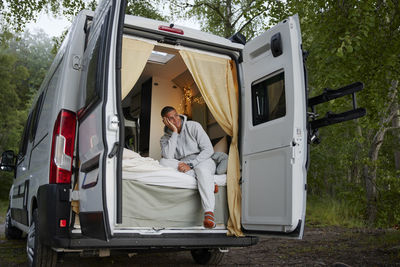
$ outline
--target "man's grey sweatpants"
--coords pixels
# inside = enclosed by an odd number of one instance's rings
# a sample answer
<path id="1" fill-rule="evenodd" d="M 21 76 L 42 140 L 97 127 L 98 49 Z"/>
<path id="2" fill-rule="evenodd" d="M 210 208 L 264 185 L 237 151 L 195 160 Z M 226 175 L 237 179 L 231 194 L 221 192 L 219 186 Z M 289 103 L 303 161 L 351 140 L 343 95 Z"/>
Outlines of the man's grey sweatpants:
<path id="1" fill-rule="evenodd" d="M 191 170 L 185 173 L 192 176 L 196 178 L 198 183 L 198 189 L 201 197 L 202 205 L 205 213 L 209 211 L 214 212 L 215 201 L 214 190 L 214 175 L 216 170 L 216 166 L 214 161 L 210 158 L 204 161 L 203 161 L 197 165 Z M 175 159 L 166 159 L 162 158 L 160 161 L 160 164 L 167 167 L 171 167 L 178 170 L 178 165 L 179 161 Z"/>

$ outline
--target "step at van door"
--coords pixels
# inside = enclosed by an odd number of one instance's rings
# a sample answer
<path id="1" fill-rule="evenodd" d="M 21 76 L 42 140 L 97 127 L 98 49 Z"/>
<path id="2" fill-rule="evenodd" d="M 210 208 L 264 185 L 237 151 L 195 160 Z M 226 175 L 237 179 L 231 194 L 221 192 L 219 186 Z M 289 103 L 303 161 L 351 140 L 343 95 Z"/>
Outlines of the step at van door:
<path id="1" fill-rule="evenodd" d="M 82 75 L 80 84 L 82 95 L 81 104 L 82 108 L 78 115 L 79 122 L 78 145 L 78 151 L 80 164 L 79 171 L 79 216 L 82 234 L 89 237 L 107 240 L 113 233 L 113 226 L 116 221 L 116 215 L 115 184 L 117 179 L 118 156 L 107 157 L 115 143 L 119 142 L 119 134 L 120 130 L 118 126 L 118 104 L 120 85 L 120 56 L 123 24 L 124 20 L 125 4 L 124 0 L 114 0 L 112 1 L 102 1 L 96 9 L 92 22 L 86 31 L 87 37 L 86 49 L 82 61 Z"/>
<path id="2" fill-rule="evenodd" d="M 302 236 L 305 216 L 306 188 L 307 135 L 306 122 L 306 97 L 299 21 L 297 15 L 285 20 L 249 42 L 244 46 L 242 69 L 244 78 L 242 92 L 243 99 L 242 110 L 242 158 L 242 227 L 246 233 L 255 233 L 293 236 L 298 238 Z"/>

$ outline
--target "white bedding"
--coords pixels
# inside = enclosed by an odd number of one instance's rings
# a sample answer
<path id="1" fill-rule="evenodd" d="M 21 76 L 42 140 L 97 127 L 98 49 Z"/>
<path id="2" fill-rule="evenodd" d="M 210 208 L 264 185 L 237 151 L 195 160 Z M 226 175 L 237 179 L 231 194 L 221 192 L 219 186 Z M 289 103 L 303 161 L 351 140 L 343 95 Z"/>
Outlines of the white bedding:
<path id="1" fill-rule="evenodd" d="M 197 189 L 197 180 L 191 176 L 168 167 L 161 166 L 158 161 L 148 157 L 142 157 L 137 153 L 131 150 L 125 149 L 124 148 L 122 168 L 122 173 L 123 179 L 139 181 L 145 184 L 178 188 Z M 220 186 L 226 186 L 226 174 L 222 175 L 214 175 L 215 183 Z"/>

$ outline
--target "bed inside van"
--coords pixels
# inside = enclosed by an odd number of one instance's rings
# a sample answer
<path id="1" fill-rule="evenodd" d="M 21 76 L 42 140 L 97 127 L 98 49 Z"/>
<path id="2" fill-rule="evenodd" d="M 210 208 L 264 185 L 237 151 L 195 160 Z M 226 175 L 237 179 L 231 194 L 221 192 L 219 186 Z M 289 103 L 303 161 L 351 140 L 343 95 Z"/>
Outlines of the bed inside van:
<path id="1" fill-rule="evenodd" d="M 195 178 L 180 172 L 159 165 L 158 161 L 161 157 L 160 139 L 164 132 L 164 125 L 159 114 L 164 106 L 172 106 L 176 108 L 178 113 L 186 115 L 188 119 L 200 122 L 213 144 L 215 152 L 222 152 L 228 154 L 228 142 L 230 138 L 216 120 L 206 103 L 205 97 L 213 98 L 213 93 L 219 90 L 226 90 L 226 84 L 233 86 L 228 90 L 237 91 L 236 80 L 233 76 L 236 71 L 236 66 L 228 56 L 166 44 L 157 43 L 152 41 L 124 35 L 122 49 L 122 68 L 121 72 L 122 102 L 125 124 L 125 144 L 122 169 L 122 228 L 174 229 L 179 228 L 202 229 L 203 212 Z M 215 176 L 215 183 L 220 187 L 216 195 L 215 213 L 217 225 L 216 230 L 226 228 L 229 215 L 228 211 L 226 183 L 226 169 L 224 173 Z M 218 86 L 218 80 L 223 80 L 221 88 L 208 88 L 212 84 Z M 211 71 L 213 76 L 206 80 Z M 217 68 L 225 63 L 225 68 Z M 207 67 L 213 65 L 214 70 Z M 197 73 L 195 78 L 192 73 Z M 221 163 L 226 165 L 226 161 Z"/>

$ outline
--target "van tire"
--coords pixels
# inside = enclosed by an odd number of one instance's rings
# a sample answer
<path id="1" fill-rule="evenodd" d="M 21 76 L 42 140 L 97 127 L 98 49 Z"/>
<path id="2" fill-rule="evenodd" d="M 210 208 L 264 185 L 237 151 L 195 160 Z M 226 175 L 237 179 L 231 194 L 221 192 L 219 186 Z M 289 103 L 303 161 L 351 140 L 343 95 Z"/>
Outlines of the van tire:
<path id="1" fill-rule="evenodd" d="M 12 209 L 8 208 L 6 216 L 5 225 L 5 236 L 8 240 L 19 239 L 23 236 L 22 235 L 23 232 L 19 229 L 13 226 L 12 227 L 11 218 L 11 210 Z"/>
<path id="2" fill-rule="evenodd" d="M 30 225 L 27 237 L 27 244 L 28 266 L 35 267 L 40 267 L 44 266 L 49 267 L 55 267 L 57 262 L 57 252 L 50 247 L 43 244 L 40 239 L 40 229 L 38 217 L 38 211 L 36 208 L 33 213 L 31 226 Z"/>
<path id="3" fill-rule="evenodd" d="M 219 249 L 209 249 L 205 248 L 203 249 L 197 249 L 191 250 L 191 254 L 194 261 L 199 264 L 204 265 L 218 265 L 221 261 L 225 253 L 221 253 Z"/>

